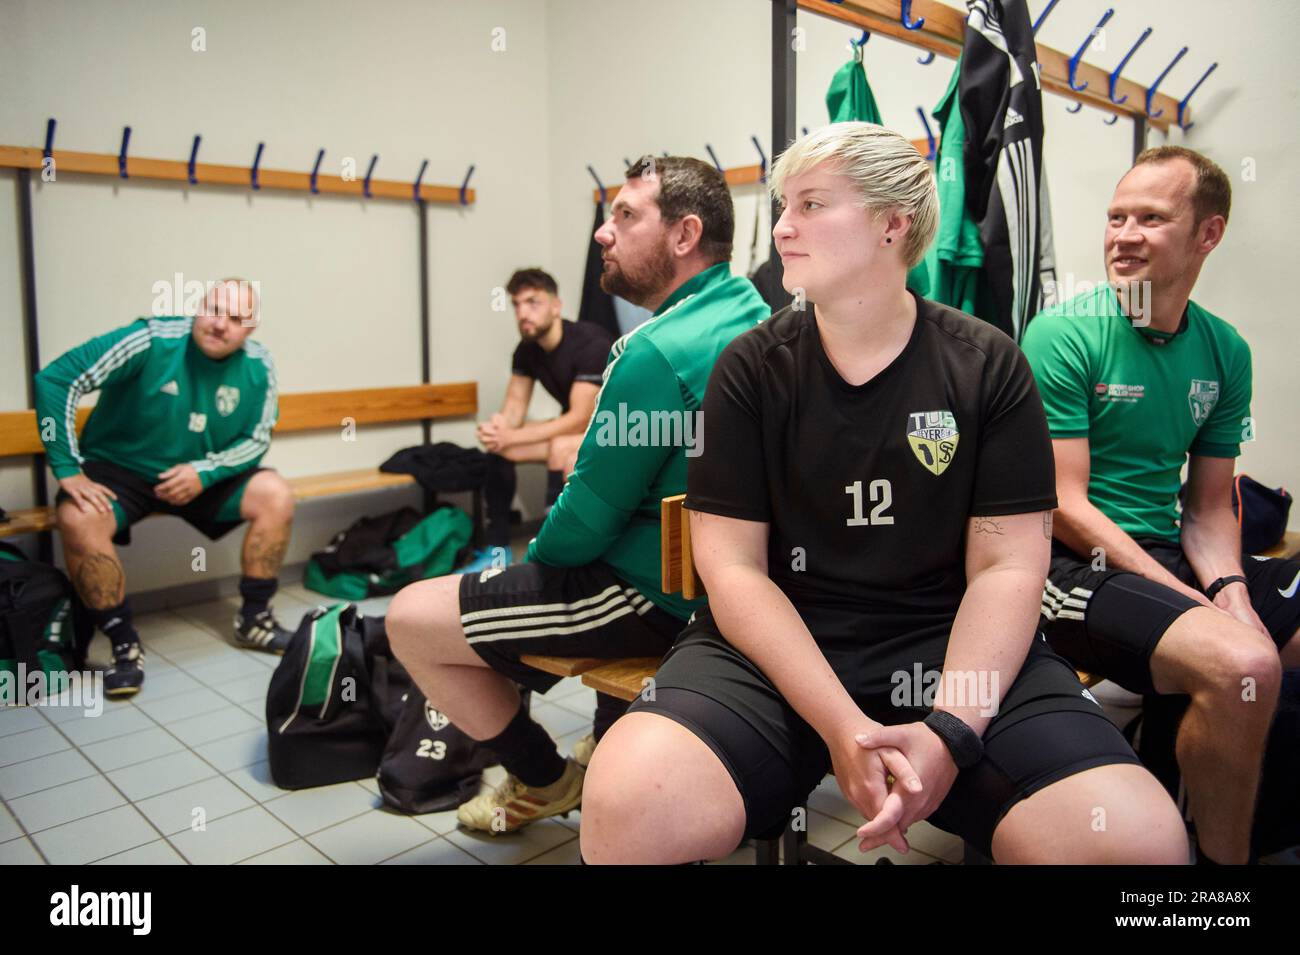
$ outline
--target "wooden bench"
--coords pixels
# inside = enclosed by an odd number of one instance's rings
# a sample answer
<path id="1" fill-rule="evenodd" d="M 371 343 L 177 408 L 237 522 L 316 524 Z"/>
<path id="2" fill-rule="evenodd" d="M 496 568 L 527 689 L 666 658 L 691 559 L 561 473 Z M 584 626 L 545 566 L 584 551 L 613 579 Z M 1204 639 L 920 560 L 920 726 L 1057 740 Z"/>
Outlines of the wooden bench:
<path id="1" fill-rule="evenodd" d="M 310 432 L 366 425 L 422 421 L 471 415 L 477 413 L 477 384 L 470 382 L 447 384 L 425 384 L 398 387 L 284 394 L 279 396 L 280 417 L 273 434 Z M 287 478 L 297 500 L 301 501 L 410 485 L 416 482 L 411 475 L 384 473 L 374 467 Z M 34 410 L 0 412 L 0 458 L 44 454 Z M 52 530 L 56 526 L 54 508 L 46 506 L 9 511 L 9 522 L 0 523 L 0 538 Z M 77 428 L 79 434 L 92 408 L 84 407 L 77 411 Z M 476 531 L 480 522 L 475 514 Z"/>
<path id="2" fill-rule="evenodd" d="M 612 660 L 524 655 L 521 661 L 539 670 L 564 677 L 580 676 L 584 685 L 626 701 L 633 701 L 652 682 L 660 661 L 656 658 L 635 658 Z M 694 567 L 688 518 L 683 509 L 684 494 L 663 499 L 661 506 L 661 589 L 667 593 L 681 592 L 688 600 L 704 594 L 704 587 Z M 806 833 L 787 826 L 781 836 L 755 840 L 756 862 L 761 865 L 779 863 L 778 842 L 784 849 L 784 864 L 853 864 L 807 842 Z M 1288 557 L 1300 553 L 1300 533 L 1288 532 L 1278 546 L 1266 552 L 1265 556 Z M 1096 685 L 1103 678 L 1078 670 L 1079 678 L 1086 688 Z M 967 863 L 988 863 L 967 847 Z"/>

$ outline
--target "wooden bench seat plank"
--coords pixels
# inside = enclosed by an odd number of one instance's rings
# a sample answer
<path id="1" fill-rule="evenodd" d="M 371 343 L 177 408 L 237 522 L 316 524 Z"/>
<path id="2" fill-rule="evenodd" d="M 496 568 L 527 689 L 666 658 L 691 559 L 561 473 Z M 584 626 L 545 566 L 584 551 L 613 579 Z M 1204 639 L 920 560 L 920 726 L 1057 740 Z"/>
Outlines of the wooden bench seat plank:
<path id="1" fill-rule="evenodd" d="M 279 419 L 274 430 L 278 434 L 343 427 L 348 418 L 354 425 L 396 423 L 470 415 L 477 413 L 477 382 L 460 382 L 367 389 L 357 389 L 327 392 L 279 393 Z M 34 409 L 0 412 L 0 458 L 44 453 Z M 94 406 L 82 406 L 77 409 L 77 429 L 79 434 Z"/>
<path id="2" fill-rule="evenodd" d="M 386 473 L 373 468 L 297 477 L 287 479 L 297 501 L 393 487 L 404 487 L 416 482 L 411 475 Z"/>
<path id="3" fill-rule="evenodd" d="M 595 658 L 579 658 L 555 657 L 529 654 L 520 656 L 520 661 L 526 665 L 544 672 L 563 677 L 574 677 L 609 663 L 609 659 Z"/>
<path id="4" fill-rule="evenodd" d="M 646 679 L 653 678 L 661 661 L 655 657 L 648 658 L 631 658 L 609 662 L 582 674 L 582 683 L 596 690 L 627 701 L 633 701 L 642 691 Z"/>
<path id="5" fill-rule="evenodd" d="M 30 533 L 37 533 L 54 529 L 53 509 L 46 507 L 32 508 L 7 512 L 10 520 L 4 523 L 0 523 L 0 538 Z"/>
<path id="6" fill-rule="evenodd" d="M 465 382 L 326 392 L 289 393 L 279 395 L 279 420 L 275 429 L 277 433 L 342 427 L 346 418 L 357 424 L 395 423 L 473 414 L 477 411 L 477 390 L 475 382 Z"/>

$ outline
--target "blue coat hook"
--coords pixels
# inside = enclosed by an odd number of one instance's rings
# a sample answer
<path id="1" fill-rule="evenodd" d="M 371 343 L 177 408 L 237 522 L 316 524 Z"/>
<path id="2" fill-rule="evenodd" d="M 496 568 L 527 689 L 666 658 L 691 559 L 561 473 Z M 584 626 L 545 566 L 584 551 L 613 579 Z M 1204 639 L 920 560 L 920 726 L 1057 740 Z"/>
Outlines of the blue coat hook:
<path id="1" fill-rule="evenodd" d="M 592 166 L 588 164 L 587 170 L 597 185 L 600 196 L 600 201 L 603 206 L 607 202 L 607 192 L 605 187 Z"/>
<path id="2" fill-rule="evenodd" d="M 917 62 L 922 65 L 928 65 L 932 63 L 936 57 L 935 51 L 929 51 L 926 56 L 917 58 Z"/>
<path id="3" fill-rule="evenodd" d="M 923 108 L 918 106 L 916 111 L 924 126 L 928 143 L 928 148 L 927 161 L 933 161 L 937 155 L 936 140 Z"/>
<path id="4" fill-rule="evenodd" d="M 318 152 L 310 177 L 310 192 L 313 194 L 319 194 L 319 190 L 317 185 L 319 169 L 326 151 L 322 147 Z"/>
<path id="5" fill-rule="evenodd" d="M 43 152 L 43 157 L 47 160 L 51 158 L 55 132 L 57 124 L 55 118 L 48 118 L 47 124 L 45 144 Z"/>
<path id="6" fill-rule="evenodd" d="M 1117 122 L 1119 118 L 1118 114 L 1114 114 L 1109 118 L 1104 120 L 1104 123 L 1109 126 L 1109 125 L 1113 125 Z"/>
<path id="7" fill-rule="evenodd" d="M 264 143 L 259 142 L 250 172 L 251 185 L 254 190 L 260 190 L 259 173 L 260 162 L 264 148 Z"/>
<path id="8" fill-rule="evenodd" d="M 1032 32 L 1036 35 L 1040 27 L 1050 14 L 1060 0 L 1050 0 L 1046 7 L 1033 23 L 1032 28 Z"/>
<path id="9" fill-rule="evenodd" d="M 803 126 L 802 128 L 801 126 L 802 131 L 802 135 L 807 136 L 809 131 L 808 127 L 807 126 Z"/>
<path id="10" fill-rule="evenodd" d="M 1151 109 L 1154 97 L 1160 84 L 1166 76 L 1188 51 L 1188 47 L 1184 46 L 1166 68 L 1159 75 L 1155 81 L 1147 90 L 1145 109 L 1147 116 L 1152 119 L 1157 118 L 1164 113 L 1162 109 L 1152 113 Z"/>
<path id="11" fill-rule="evenodd" d="M 1128 100 L 1127 94 L 1117 100 L 1115 93 L 1118 80 L 1122 71 L 1137 50 L 1153 31 L 1151 27 L 1147 27 L 1134 45 L 1123 58 L 1115 69 L 1109 76 L 1109 100 L 1116 105 L 1121 105 Z"/>
<path id="12" fill-rule="evenodd" d="M 1177 122 L 1180 128 L 1184 131 L 1190 130 L 1195 123 L 1190 123 L 1184 124 L 1184 118 L 1187 105 L 1191 97 L 1202 84 L 1205 80 L 1217 67 L 1217 62 L 1214 62 L 1207 70 L 1187 94 L 1179 103 L 1178 107 Z"/>
<path id="13" fill-rule="evenodd" d="M 368 167 L 367 172 L 363 180 L 363 195 L 367 198 L 372 197 L 370 189 L 370 184 L 374 168 L 379 157 L 378 154 L 373 154 Z"/>
<path id="14" fill-rule="evenodd" d="M 760 162 L 760 182 L 767 182 L 767 159 L 757 136 L 751 134 L 751 141 L 759 154 Z"/>
<path id="15" fill-rule="evenodd" d="M 1076 102 L 1072 106 L 1066 105 L 1067 112 L 1074 113 L 1078 113 L 1082 108 L 1082 102 Z"/>
<path id="16" fill-rule="evenodd" d="M 413 186 L 413 197 L 418 203 L 421 199 L 420 191 L 422 178 L 427 168 L 428 160 L 423 160 Z"/>
<path id="17" fill-rule="evenodd" d="M 131 130 L 129 126 L 123 127 L 123 133 L 118 160 L 119 172 L 120 178 L 125 179 L 129 178 L 127 168 L 127 153 Z"/>
<path id="18" fill-rule="evenodd" d="M 193 140 L 191 152 L 188 164 L 188 181 L 190 185 L 195 185 L 199 183 L 196 176 L 196 162 L 198 150 L 201 140 L 201 136 L 196 134 Z"/>
<path id="19" fill-rule="evenodd" d="M 1076 81 L 1076 72 L 1083 55 L 1097 34 L 1114 14 L 1114 8 L 1108 8 L 1097 24 L 1069 61 L 1068 81 L 1071 89 L 1077 92 L 1085 90 L 1088 86 L 1087 81 L 1079 85 Z"/>
<path id="20" fill-rule="evenodd" d="M 475 165 L 471 164 L 459 189 L 459 199 L 460 205 L 464 206 L 468 205 L 467 194 L 468 185 L 475 169 Z"/>
<path id="21" fill-rule="evenodd" d="M 903 26 L 908 30 L 912 31 L 919 30 L 924 26 L 925 18 L 921 17 L 915 21 L 911 21 L 911 0 L 901 0 L 900 19 Z"/>
<path id="22" fill-rule="evenodd" d="M 711 145 L 706 143 L 706 149 L 709 155 L 718 171 L 725 174 L 725 170 L 719 161 Z"/>

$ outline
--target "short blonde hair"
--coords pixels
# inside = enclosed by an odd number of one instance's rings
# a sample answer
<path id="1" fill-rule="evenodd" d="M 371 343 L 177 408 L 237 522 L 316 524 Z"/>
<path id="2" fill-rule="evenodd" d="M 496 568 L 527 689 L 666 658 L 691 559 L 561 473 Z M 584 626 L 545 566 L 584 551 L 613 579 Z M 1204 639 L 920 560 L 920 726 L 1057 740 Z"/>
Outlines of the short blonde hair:
<path id="1" fill-rule="evenodd" d="M 853 121 L 829 124 L 798 139 L 775 161 L 768 183 L 774 199 L 781 196 L 786 178 L 806 172 L 823 163 L 833 163 L 854 182 L 865 208 L 876 217 L 896 212 L 911 216 L 912 221 L 902 249 L 907 266 L 911 268 L 920 262 L 938 228 L 939 204 L 935 179 L 929 163 L 904 136 L 875 124 Z"/>

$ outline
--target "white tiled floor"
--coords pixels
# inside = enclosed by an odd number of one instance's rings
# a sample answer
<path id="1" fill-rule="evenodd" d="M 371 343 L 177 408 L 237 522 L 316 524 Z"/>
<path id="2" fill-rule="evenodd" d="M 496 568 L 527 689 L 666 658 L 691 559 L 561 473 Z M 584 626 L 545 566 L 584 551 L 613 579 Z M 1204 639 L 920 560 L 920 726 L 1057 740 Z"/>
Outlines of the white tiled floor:
<path id="1" fill-rule="evenodd" d="M 262 708 L 270 675 L 280 658 L 236 649 L 228 632 L 238 602 L 234 598 L 142 616 L 136 621 L 147 651 L 145 688 L 133 701 L 106 701 L 103 715 L 92 718 L 73 708 L 0 709 L 0 864 L 82 863 L 141 864 L 224 863 L 577 864 L 579 814 L 536 824 L 515 835 L 493 837 L 461 831 L 451 811 L 409 818 L 383 810 L 373 779 L 287 793 L 269 780 Z M 589 730 L 596 694 L 572 678 L 534 701 L 533 713 L 566 753 Z M 830 780 L 815 795 L 809 814 L 810 842 L 852 858 L 853 815 Z M 275 599 L 276 612 L 287 627 L 324 599 L 295 585 L 285 585 Z M 960 843 L 934 829 L 923 861 L 960 858 Z M 724 863 L 752 863 L 753 848 L 742 847 Z M 91 648 L 92 661 L 102 664 L 106 647 L 101 637 Z M 388 599 L 365 601 L 365 611 L 382 614 Z M 496 767 L 485 774 L 485 785 L 498 782 L 503 771 Z"/>
<path id="2" fill-rule="evenodd" d="M 493 837 L 458 829 L 453 811 L 410 818 L 383 810 L 373 778 L 293 793 L 278 789 L 269 777 L 263 710 L 266 688 L 278 657 L 236 649 L 228 636 L 237 603 L 234 598 L 140 617 L 137 622 L 147 651 L 145 688 L 133 701 L 106 701 L 103 714 L 94 719 L 73 708 L 0 709 L 0 864 L 86 863 L 135 864 L 578 864 L 578 814 L 541 822 L 513 835 Z M 828 777 L 809 800 L 809 842 L 859 864 L 872 864 L 883 856 L 898 864 L 960 863 L 961 840 L 922 822 L 908 830 L 913 850 L 903 857 L 887 847 L 859 854 L 853 832 L 860 819 Z M 533 713 L 566 753 L 589 730 L 596 694 L 571 678 L 534 700 Z M 276 613 L 287 627 L 323 598 L 289 584 L 275 598 Z M 745 845 L 720 863 L 752 864 L 753 848 Z M 92 662 L 104 663 L 105 641 L 98 638 L 91 651 Z M 363 603 L 366 613 L 383 613 L 386 597 Z M 503 771 L 498 766 L 485 773 L 485 786 L 499 782 Z"/>

